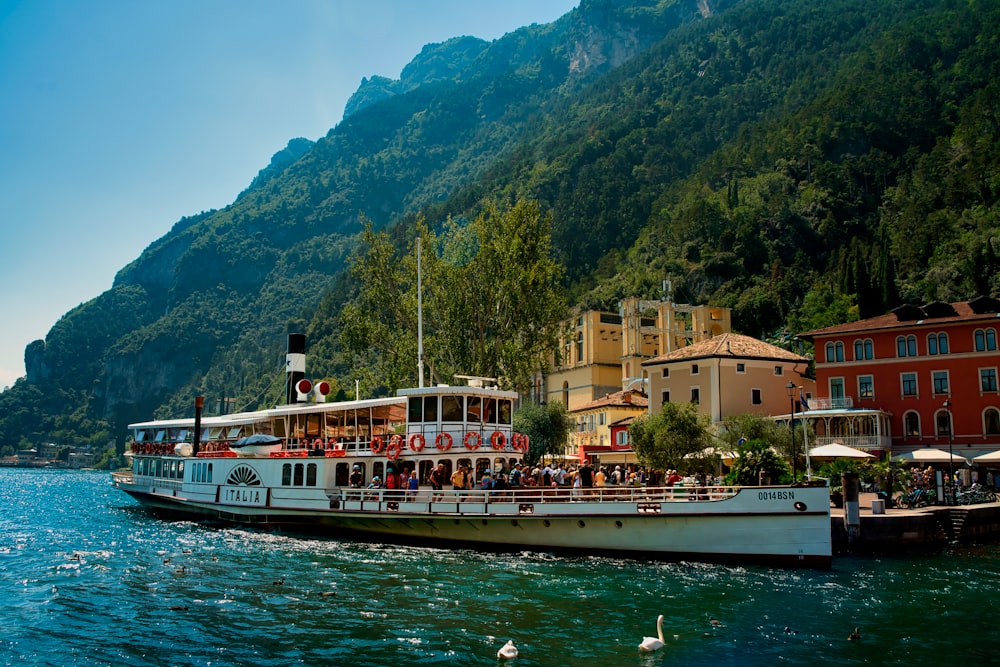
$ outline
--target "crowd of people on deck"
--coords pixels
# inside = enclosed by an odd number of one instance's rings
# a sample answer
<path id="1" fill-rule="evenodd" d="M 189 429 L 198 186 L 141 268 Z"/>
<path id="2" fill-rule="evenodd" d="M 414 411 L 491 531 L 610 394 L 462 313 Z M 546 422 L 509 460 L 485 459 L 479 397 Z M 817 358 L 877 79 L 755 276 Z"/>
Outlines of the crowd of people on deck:
<path id="1" fill-rule="evenodd" d="M 397 491 L 400 495 L 415 496 L 422 484 L 430 486 L 432 490 L 464 490 L 475 489 L 499 491 L 520 488 L 550 488 L 579 489 L 609 487 L 655 487 L 690 486 L 703 487 L 723 484 L 722 479 L 699 473 L 686 477 L 673 470 L 661 471 L 633 464 L 595 467 L 588 459 L 577 465 L 569 465 L 556 461 L 534 465 L 519 462 L 496 470 L 482 469 L 477 473 L 468 465 L 460 464 L 448 475 L 444 462 L 431 469 L 424 479 L 420 480 L 416 471 L 403 466 L 397 471 L 391 467 L 387 468 L 384 479 L 376 474 L 365 488 Z M 362 488 L 363 474 L 358 466 L 354 466 L 349 482 L 352 488 Z"/>

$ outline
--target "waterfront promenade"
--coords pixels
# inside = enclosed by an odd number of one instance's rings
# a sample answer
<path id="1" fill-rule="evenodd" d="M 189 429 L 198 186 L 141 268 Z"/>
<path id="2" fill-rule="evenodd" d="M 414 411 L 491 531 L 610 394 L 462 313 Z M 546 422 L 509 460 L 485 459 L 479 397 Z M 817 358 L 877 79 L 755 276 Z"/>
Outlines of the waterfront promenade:
<path id="1" fill-rule="evenodd" d="M 873 501 L 879 497 L 873 493 L 860 493 L 859 498 L 859 529 L 857 535 L 851 536 L 845 523 L 845 509 L 831 508 L 831 524 L 834 552 L 838 554 L 852 553 L 861 554 L 903 554 L 938 550 L 950 544 L 969 544 L 991 542 L 1000 539 L 1000 503 L 950 506 L 937 505 L 914 509 L 885 508 L 885 513 L 877 514 L 873 512 Z"/>

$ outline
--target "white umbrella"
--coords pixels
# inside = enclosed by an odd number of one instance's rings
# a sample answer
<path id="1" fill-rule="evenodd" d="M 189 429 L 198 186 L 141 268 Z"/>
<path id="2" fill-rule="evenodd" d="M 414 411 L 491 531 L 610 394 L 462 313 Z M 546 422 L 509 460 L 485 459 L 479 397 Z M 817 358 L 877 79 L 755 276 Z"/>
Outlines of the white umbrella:
<path id="1" fill-rule="evenodd" d="M 861 450 L 846 446 L 840 443 L 832 443 L 825 445 L 816 447 L 809 450 L 810 456 L 816 458 L 876 458 L 871 454 Z"/>
<path id="2" fill-rule="evenodd" d="M 983 463 L 996 462 L 1000 461 L 1000 450 L 996 451 L 974 457 L 972 460 L 978 463 Z"/>
<path id="3" fill-rule="evenodd" d="M 950 462 L 968 465 L 969 461 L 965 458 L 956 454 L 952 455 L 946 451 L 934 448 L 921 448 L 908 452 L 904 452 L 892 457 L 892 461 L 904 463 L 946 463 Z"/>

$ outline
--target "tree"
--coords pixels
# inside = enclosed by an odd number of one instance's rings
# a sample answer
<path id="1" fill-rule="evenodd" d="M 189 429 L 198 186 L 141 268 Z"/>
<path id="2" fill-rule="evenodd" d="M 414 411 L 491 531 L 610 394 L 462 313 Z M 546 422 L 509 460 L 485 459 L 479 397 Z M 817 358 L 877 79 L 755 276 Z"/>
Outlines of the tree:
<path id="1" fill-rule="evenodd" d="M 630 440 L 633 450 L 642 464 L 658 469 L 672 469 L 687 470 L 696 462 L 707 464 L 706 459 L 700 455 L 710 445 L 709 428 L 709 417 L 698 413 L 696 406 L 692 403 L 681 404 L 669 402 L 664 404 L 662 410 L 657 414 L 650 416 L 643 415 L 635 419 L 629 428 Z M 694 459 L 684 459 L 688 455 L 693 455 Z"/>
<path id="2" fill-rule="evenodd" d="M 513 426 L 515 431 L 525 434 L 529 437 L 529 449 L 524 456 L 525 462 L 531 464 L 538 462 L 545 456 L 550 456 L 561 452 L 567 441 L 573 423 L 560 402 L 525 406 L 513 414 Z"/>
<path id="3" fill-rule="evenodd" d="M 497 378 L 500 387 L 524 389 L 537 369 L 544 367 L 558 344 L 558 323 L 565 315 L 566 307 L 560 284 L 563 268 L 551 258 L 551 220 L 541 214 L 537 202 L 520 202 L 503 209 L 489 201 L 480 215 L 465 227 L 449 223 L 444 237 L 439 238 L 418 221 L 416 233 L 422 239 L 421 268 L 425 358 L 433 381 L 460 374 Z M 376 233 L 369 224 L 362 235 L 363 247 L 351 268 L 359 293 L 341 312 L 341 338 L 344 349 L 356 355 L 357 366 L 367 368 L 369 382 L 394 389 L 416 379 L 417 357 L 417 277 L 415 237 L 404 254 L 397 252 L 387 232 Z"/>
<path id="4" fill-rule="evenodd" d="M 779 483 L 790 474 L 788 466 L 778 453 L 773 450 L 767 441 L 760 439 L 750 439 L 738 447 L 738 455 L 734 462 L 726 482 L 742 485 L 758 485 L 762 472 L 766 483 Z"/>

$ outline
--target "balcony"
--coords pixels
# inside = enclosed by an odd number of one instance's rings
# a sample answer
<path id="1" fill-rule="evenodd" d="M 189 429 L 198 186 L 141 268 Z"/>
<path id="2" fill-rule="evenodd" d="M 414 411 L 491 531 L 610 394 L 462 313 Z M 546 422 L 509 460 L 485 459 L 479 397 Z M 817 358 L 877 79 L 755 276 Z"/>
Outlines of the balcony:
<path id="1" fill-rule="evenodd" d="M 845 396 L 847 397 L 827 398 L 813 398 L 809 400 L 809 410 L 826 410 L 849 409 L 854 408 L 853 396 Z"/>

